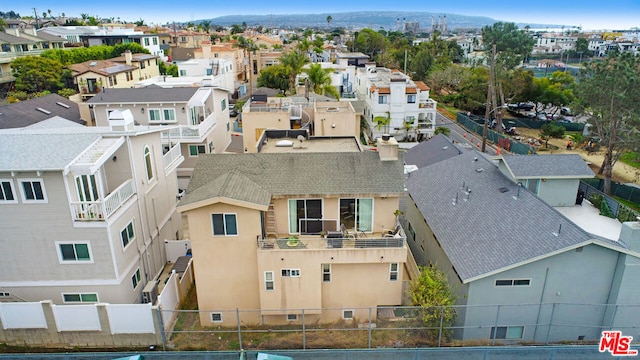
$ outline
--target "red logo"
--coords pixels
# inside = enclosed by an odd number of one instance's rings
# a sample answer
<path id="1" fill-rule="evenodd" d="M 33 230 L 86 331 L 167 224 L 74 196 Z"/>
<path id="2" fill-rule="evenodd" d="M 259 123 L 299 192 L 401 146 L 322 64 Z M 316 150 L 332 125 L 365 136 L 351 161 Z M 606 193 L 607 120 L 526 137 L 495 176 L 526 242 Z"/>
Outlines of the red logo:
<path id="1" fill-rule="evenodd" d="M 633 338 L 632 336 L 623 336 L 621 331 L 603 331 L 600 341 L 599 348 L 599 352 L 604 352 L 608 351 L 614 356 L 634 356 L 638 355 L 638 351 L 630 349 L 630 345 Z"/>

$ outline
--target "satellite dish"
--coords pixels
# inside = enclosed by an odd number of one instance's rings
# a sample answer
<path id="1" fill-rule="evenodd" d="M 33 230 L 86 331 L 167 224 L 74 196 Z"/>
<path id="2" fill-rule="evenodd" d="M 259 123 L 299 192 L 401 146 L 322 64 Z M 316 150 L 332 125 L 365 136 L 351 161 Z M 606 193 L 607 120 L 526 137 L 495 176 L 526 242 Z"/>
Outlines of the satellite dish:
<path id="1" fill-rule="evenodd" d="M 304 142 L 305 138 L 303 135 L 299 135 L 298 134 L 297 139 L 300 143 Z"/>

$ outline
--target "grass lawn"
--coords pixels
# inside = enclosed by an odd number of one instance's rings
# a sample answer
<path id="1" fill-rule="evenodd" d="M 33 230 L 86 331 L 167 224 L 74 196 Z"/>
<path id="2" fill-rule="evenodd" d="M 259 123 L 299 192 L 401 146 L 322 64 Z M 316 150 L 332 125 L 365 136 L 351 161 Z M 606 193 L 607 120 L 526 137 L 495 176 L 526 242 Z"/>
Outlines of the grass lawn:
<path id="1" fill-rule="evenodd" d="M 635 168 L 640 168 L 640 154 L 636 152 L 628 152 L 621 155 L 619 160 L 624 163 Z"/>

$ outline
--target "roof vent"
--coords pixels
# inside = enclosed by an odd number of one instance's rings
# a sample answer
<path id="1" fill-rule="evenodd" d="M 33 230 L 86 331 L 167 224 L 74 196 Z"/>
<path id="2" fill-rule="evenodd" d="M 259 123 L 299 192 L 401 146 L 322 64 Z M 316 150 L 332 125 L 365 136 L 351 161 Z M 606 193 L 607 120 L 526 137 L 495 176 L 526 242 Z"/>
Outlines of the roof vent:
<path id="1" fill-rule="evenodd" d="M 475 171 L 479 173 L 483 172 L 484 170 L 484 168 L 477 168 Z"/>
<path id="2" fill-rule="evenodd" d="M 92 67 L 97 65 L 97 62 L 95 61 L 93 61 L 88 65 Z"/>
<path id="3" fill-rule="evenodd" d="M 448 146 L 443 146 L 442 148 L 443 150 L 447 150 L 448 148 Z"/>
<path id="4" fill-rule="evenodd" d="M 56 104 L 67 109 L 71 108 L 70 107 L 70 106 L 61 102 L 56 102 Z"/>
<path id="5" fill-rule="evenodd" d="M 510 190 L 506 187 L 503 187 L 499 188 L 499 190 L 501 193 L 505 193 L 509 191 Z"/>
<path id="6" fill-rule="evenodd" d="M 48 115 L 52 113 L 51 112 L 45 109 L 38 107 L 37 106 L 36 110 Z"/>

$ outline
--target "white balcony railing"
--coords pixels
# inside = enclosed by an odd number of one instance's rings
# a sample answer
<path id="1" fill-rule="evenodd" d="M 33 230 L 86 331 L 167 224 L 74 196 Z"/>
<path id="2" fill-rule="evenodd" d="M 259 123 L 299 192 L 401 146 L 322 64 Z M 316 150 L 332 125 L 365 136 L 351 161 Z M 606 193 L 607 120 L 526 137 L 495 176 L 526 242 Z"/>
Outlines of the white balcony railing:
<path id="1" fill-rule="evenodd" d="M 436 104 L 438 104 L 433 100 L 429 99 L 427 100 L 421 100 L 419 103 L 419 108 L 434 109 L 436 108 Z"/>
<path id="2" fill-rule="evenodd" d="M 163 155 L 163 160 L 164 168 L 167 169 L 172 166 L 175 162 L 182 158 L 181 148 L 179 144 L 175 144 L 169 151 Z"/>
<path id="3" fill-rule="evenodd" d="M 83 221 L 103 221 L 116 211 L 130 198 L 134 195 L 134 192 L 132 179 L 129 179 L 122 184 L 102 200 L 94 201 L 89 201 L 71 202 L 71 206 L 73 211 L 74 220 Z"/>
<path id="4" fill-rule="evenodd" d="M 197 125 L 182 125 L 178 127 L 174 128 L 162 133 L 162 138 L 167 141 L 168 139 L 177 141 L 182 140 L 196 140 L 203 141 L 215 124 L 216 122 L 215 116 L 211 114 L 201 123 Z"/>

